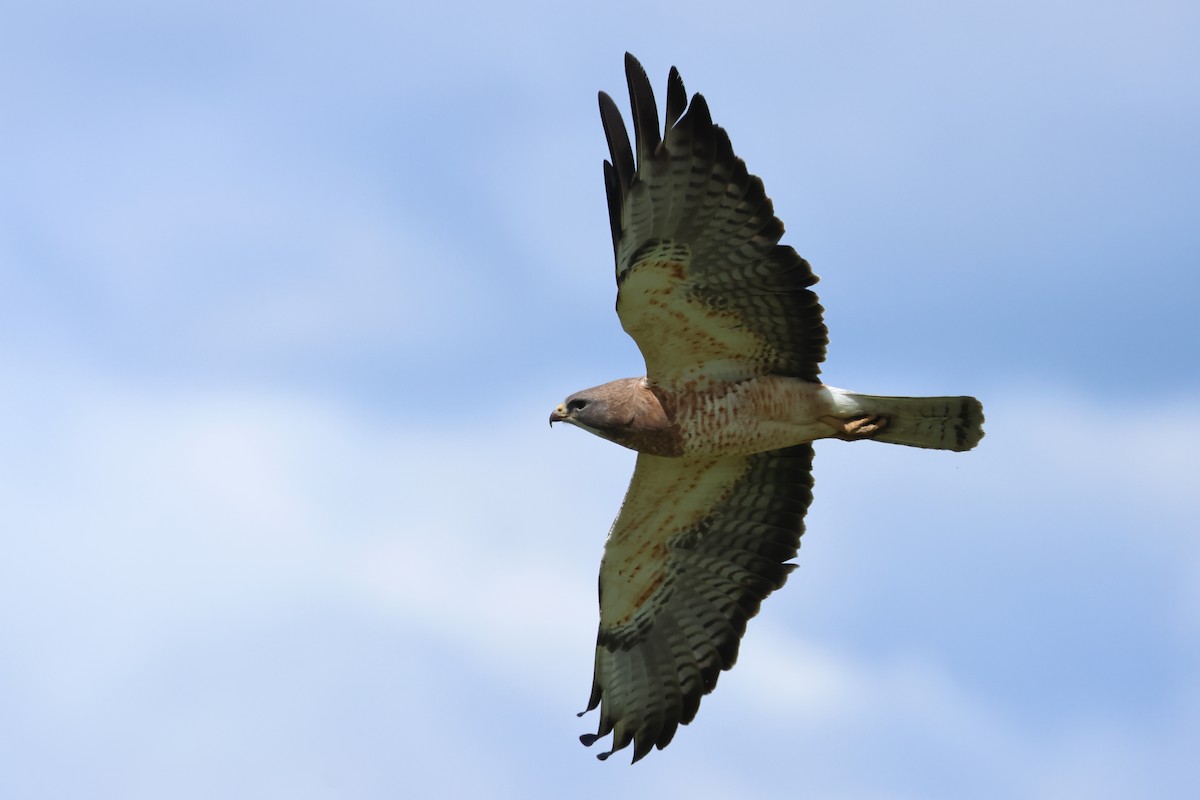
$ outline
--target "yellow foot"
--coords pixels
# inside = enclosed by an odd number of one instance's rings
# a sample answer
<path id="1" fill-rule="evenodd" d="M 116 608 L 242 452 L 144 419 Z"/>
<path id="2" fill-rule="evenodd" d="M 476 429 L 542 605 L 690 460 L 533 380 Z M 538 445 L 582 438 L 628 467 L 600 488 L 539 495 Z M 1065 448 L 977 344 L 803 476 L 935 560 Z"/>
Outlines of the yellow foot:
<path id="1" fill-rule="evenodd" d="M 834 428 L 837 432 L 835 437 L 848 441 L 852 441 L 872 438 L 883 431 L 887 426 L 888 422 L 887 417 L 869 414 L 847 419 L 840 419 L 833 417 L 822 417 L 822 421 Z"/>

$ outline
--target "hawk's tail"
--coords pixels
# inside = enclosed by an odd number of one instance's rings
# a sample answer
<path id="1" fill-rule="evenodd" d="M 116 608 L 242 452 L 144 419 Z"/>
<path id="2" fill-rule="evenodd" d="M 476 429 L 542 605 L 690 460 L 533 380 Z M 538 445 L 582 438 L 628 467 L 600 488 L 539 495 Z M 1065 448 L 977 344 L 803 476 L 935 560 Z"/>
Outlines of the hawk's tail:
<path id="1" fill-rule="evenodd" d="M 878 415 L 886 419 L 886 426 L 871 438 L 878 441 L 924 448 L 964 451 L 974 448 L 984 434 L 982 428 L 984 417 L 981 403 L 973 397 L 892 397 L 846 393 L 865 414 Z"/>

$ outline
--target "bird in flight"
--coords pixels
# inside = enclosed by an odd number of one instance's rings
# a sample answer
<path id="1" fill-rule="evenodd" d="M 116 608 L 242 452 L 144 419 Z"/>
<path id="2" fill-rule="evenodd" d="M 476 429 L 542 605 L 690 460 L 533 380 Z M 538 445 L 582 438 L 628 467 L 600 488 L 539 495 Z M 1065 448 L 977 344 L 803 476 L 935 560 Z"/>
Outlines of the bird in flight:
<path id="1" fill-rule="evenodd" d="M 733 667 L 745 628 L 769 593 L 781 587 L 792 570 L 812 493 L 812 442 L 819 439 L 867 440 L 951 451 L 971 450 L 982 437 L 982 406 L 974 397 L 897 397 L 866 395 L 825 385 L 817 378 L 828 340 L 810 266 L 792 247 L 778 244 L 784 230 L 759 178 L 750 174 L 699 93 L 689 101 L 677 69 L 669 71 L 663 129 L 648 77 L 635 57 L 625 54 L 634 136 L 632 145 L 618 106 L 604 91 L 598 97 L 610 158 L 603 166 L 616 265 L 617 315 L 645 358 L 646 376 L 616 380 L 569 395 L 549 416 L 638 452 L 633 478 L 605 545 L 599 576 L 599 624 L 591 694 L 585 714 L 599 707 L 599 729 L 580 738 L 586 746 L 611 733 L 613 746 L 600 759 L 633 743 L 633 762 L 670 743 L 679 725 L 690 723 L 721 672 Z"/>

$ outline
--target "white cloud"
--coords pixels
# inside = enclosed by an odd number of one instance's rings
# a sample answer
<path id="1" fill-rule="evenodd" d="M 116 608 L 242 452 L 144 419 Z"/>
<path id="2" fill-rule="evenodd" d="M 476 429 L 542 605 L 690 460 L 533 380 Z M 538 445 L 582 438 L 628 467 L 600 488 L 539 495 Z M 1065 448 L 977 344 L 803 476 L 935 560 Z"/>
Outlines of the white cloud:
<path id="1" fill-rule="evenodd" d="M 625 4 L 547 18 L 533 3 L 474 10 L 435 7 L 423 18 L 375 7 L 152 10 L 140 1 L 96 10 L 28 4 L 2 33 L 0 88 L 12 112 L 0 273 L 0 530 L 0 718 L 0 762 L 23 764 L 23 775 L 0 774 L 0 794 L 29 797 L 48 776 L 65 782 L 61 796 L 210 796 L 390 797 L 438 793 L 585 797 L 686 787 L 692 796 L 794 792 L 823 797 L 1057 796 L 1180 795 L 1195 783 L 1200 556 L 1196 392 L 1162 390 L 1106 402 L 1083 390 L 1022 386 L 986 392 L 989 438 L 967 457 L 836 443 L 818 448 L 816 499 L 796 576 L 751 625 L 739 665 L 670 748 L 632 769 L 596 766 L 571 736 L 595 723 L 572 717 L 589 687 L 599 549 L 630 472 L 630 454 L 574 431 L 546 431 L 545 412 L 565 392 L 609 377 L 596 363 L 637 360 L 610 313 L 612 285 L 598 166 L 604 151 L 593 92 L 622 93 L 620 50 L 641 55 L 658 90 L 672 62 L 708 99 L 789 223 L 789 239 L 816 262 L 834 331 L 833 373 L 898 378 L 879 390 L 929 389 L 912 353 L 991 373 L 997 387 L 1026 371 L 1111 386 L 1113 363 L 1135 363 L 1145 385 L 1186 386 L 1188 294 L 1194 235 L 1183 219 L 1195 120 L 1183 10 L 1114 5 L 1083 21 L 1070 5 L 996 11 L 925 9 L 881 16 L 842 6 L 808 10 L 764 31 L 760 17 L 699 12 L 676 20 L 667 4 Z M 295 393 L 262 373 L 322 353 L 337 365 L 303 385 L 330 387 L 330 373 L 351 362 L 379 380 L 348 405 Z M 930 353 L 934 327 L 914 307 L 937 307 L 971 328 Z M 444 408 L 446 382 L 492 368 L 484 404 L 457 395 Z M 743 32 L 763 45 L 733 60 L 712 57 Z M 433 376 L 376 350 L 443 365 Z M 580 375 L 543 392 L 547 371 Z M 484 364 L 447 356 L 461 342 Z M 582 357 L 603 334 L 607 352 Z"/>
<path id="2" fill-rule="evenodd" d="M 460 427 L 431 432 L 411 423 L 357 417 L 347 409 L 284 394 L 130 388 L 80 375 L 7 376 L 17 384 L 40 385 L 48 402 L 8 403 L 0 436 L 9 446 L 1 469 L 6 531 L 0 626 L 12 649 L 6 679 L 25 697 L 24 721 L 71 731 L 132 702 L 135 718 L 153 720 L 164 693 L 174 697 L 164 672 L 177 653 L 193 652 L 201 665 L 250 636 L 291 648 L 272 631 L 301 622 L 313 609 L 334 609 L 347 619 L 379 617 L 409 642 L 439 642 L 459 658 L 452 671 L 483 671 L 533 703 L 520 713 L 536 719 L 587 692 L 594 624 L 594 577 L 603 535 L 628 478 L 630 454 L 574 431 L 545 431 L 527 410 L 545 398 L 513 397 L 499 412 Z M 824 446 L 819 460 L 816 506 L 808 534 L 823 544 L 801 550 L 803 569 L 753 622 L 738 667 L 645 778 L 656 782 L 670 764 L 704 761 L 737 731 L 775 731 L 823 754 L 824 766 L 808 764 L 812 785 L 863 798 L 884 790 L 856 772 L 848 750 L 858 740 L 865 756 L 948 747 L 977 776 L 1016 770 L 1002 785 L 1029 796 L 1092 787 L 1089 758 L 1104 757 L 1114 786 L 1131 784 L 1149 768 L 1161 773 L 1159 786 L 1183 779 L 1153 748 L 1122 744 L 1138 736 L 1165 747 L 1172 736 L 1194 741 L 1195 725 L 1168 716 L 1159 730 L 1143 721 L 1136 700 L 1092 696 L 1084 716 L 1050 702 L 1041 720 L 988 691 L 989 682 L 964 670 L 954 637 L 908 639 L 899 631 L 895 647 L 784 623 L 813 600 L 812 618 L 841 613 L 847 587 L 820 576 L 885 575 L 872 559 L 893 557 L 878 546 L 887 512 L 924 507 L 922 535 L 934 538 L 962 536 L 952 528 L 973 515 L 991 513 L 980 503 L 1019 468 L 1031 526 L 1049 501 L 1084 496 L 1115 462 L 1142 472 L 1122 483 L 1121 508 L 1157 517 L 1153 549 L 1180 564 L 1151 574 L 1182 604 L 1198 565 L 1186 522 L 1196 501 L 1152 476 L 1188 467 L 1200 435 L 1190 426 L 1173 426 L 1174 437 L 1155 439 L 1160 417 L 1143 408 L 1103 408 L 1066 393 L 994 399 L 988 438 L 968 462 L 943 459 L 937 453 Z M 455 679 L 413 653 L 407 678 L 362 689 L 382 698 L 413 693 L 404 713 L 428 715 L 427 736 L 453 736 L 433 719 L 475 718 L 482 728 L 522 723 L 490 719 L 488 708 L 457 708 Z M 186 767 L 185 741 L 211 748 L 234 719 L 240 691 L 257 691 L 270 651 L 236 657 L 208 713 L 183 707 L 170 762 Z M 909 562 L 883 584 L 895 604 L 942 574 Z M 856 464 L 870 481 L 892 482 L 875 495 L 876 509 L 846 514 L 862 489 L 844 471 Z M 882 772 L 897 782 L 890 796 L 927 796 L 925 779 L 891 764 Z M 1076 547 L 1087 541 L 1118 541 L 1123 532 L 1093 525 L 1053 547 Z M 736 760 L 707 765 L 713 785 L 745 781 Z M 527 763 L 501 757 L 493 764 L 519 785 Z M 860 539 L 849 567 L 831 549 L 834 539 Z M 937 482 L 952 477 L 961 487 L 939 510 Z M 330 692 L 348 677 L 337 660 L 325 668 Z M 141 677 L 147 687 L 167 686 L 143 698 L 130 694 L 130 679 Z M 552 739 L 569 744 L 573 704 Z M 1104 592 L 1084 575 L 1075 592 Z M 1196 695 L 1188 680 L 1164 691 Z M 1112 735 L 1087 736 L 1099 719 Z M 875 615 L 887 615 L 886 600 L 873 599 Z M 1039 580 L 1039 573 L 1008 575 L 1013 581 Z M 1194 628 L 1176 629 L 1177 642 L 1194 636 Z M 300 751 L 319 741 L 289 740 Z"/>

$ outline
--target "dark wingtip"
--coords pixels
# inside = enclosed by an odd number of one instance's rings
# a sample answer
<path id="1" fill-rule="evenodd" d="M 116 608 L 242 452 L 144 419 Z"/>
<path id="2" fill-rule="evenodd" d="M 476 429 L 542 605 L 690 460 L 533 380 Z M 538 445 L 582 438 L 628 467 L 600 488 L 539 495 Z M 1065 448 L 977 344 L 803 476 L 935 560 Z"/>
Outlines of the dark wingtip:
<path id="1" fill-rule="evenodd" d="M 675 125 L 686 109 L 687 103 L 686 89 L 677 68 L 673 66 L 670 71 L 668 82 L 666 105 L 664 138 Z"/>
<path id="2" fill-rule="evenodd" d="M 625 66 L 632 116 L 637 163 L 642 166 L 653 154 L 661 140 L 659 133 L 658 110 L 648 75 L 639 62 L 627 53 Z"/>
<path id="3" fill-rule="evenodd" d="M 598 94 L 600 112 L 612 163 L 615 169 L 622 194 L 627 191 L 632 182 L 635 171 L 635 165 L 632 147 L 619 109 L 613 98 L 601 90 Z"/>
<path id="4" fill-rule="evenodd" d="M 711 128 L 713 124 L 710 110 L 703 95 L 698 92 L 692 96 L 689 113 L 689 117 L 693 120 L 693 124 L 701 129 Z"/>

